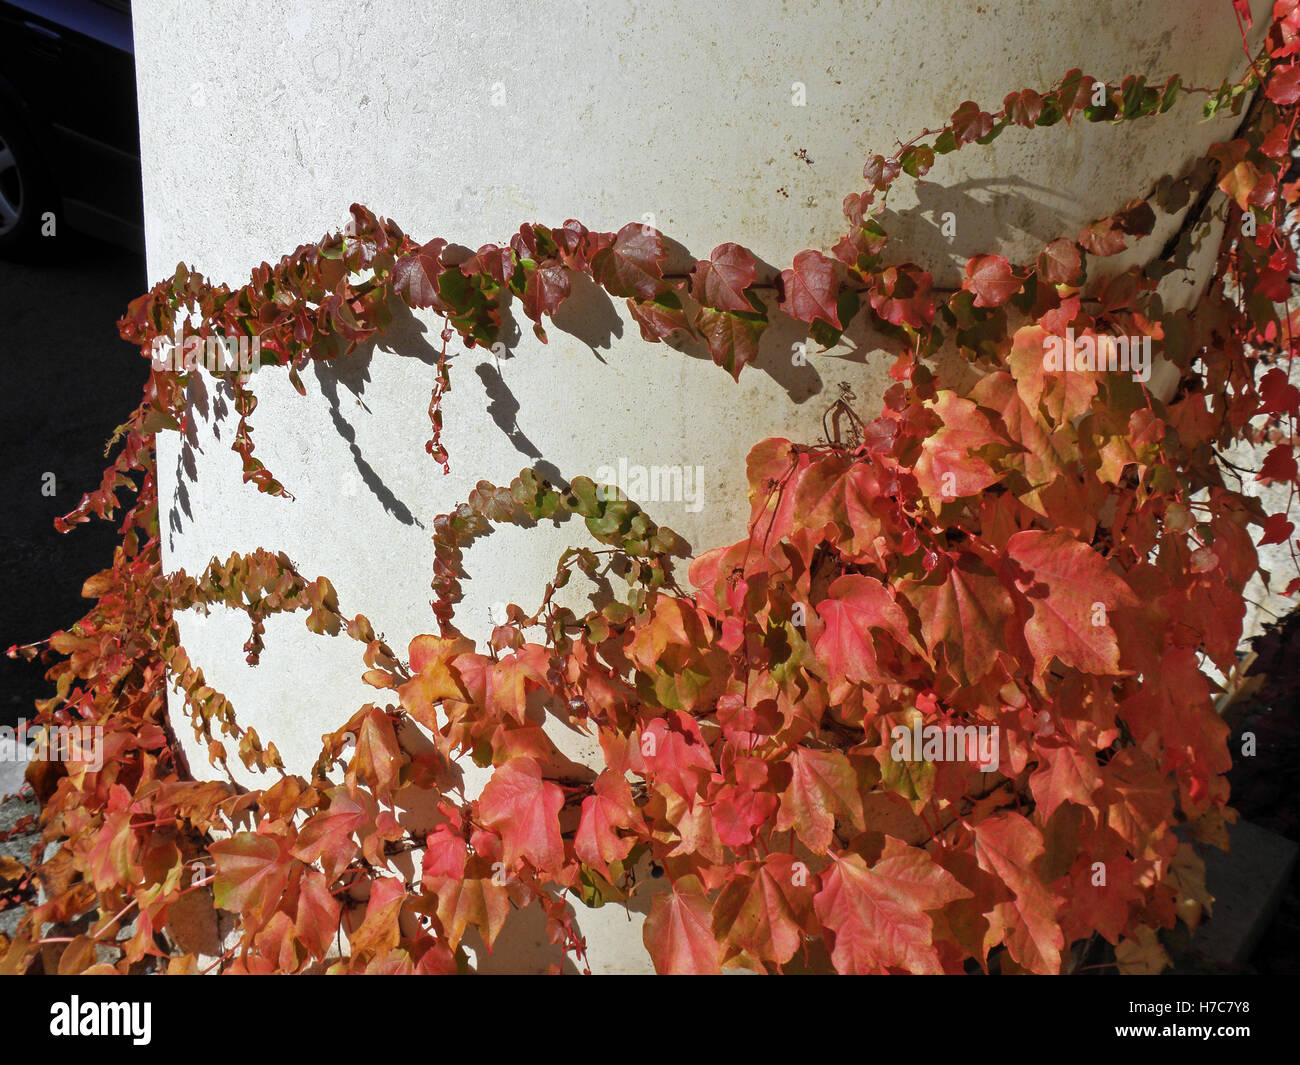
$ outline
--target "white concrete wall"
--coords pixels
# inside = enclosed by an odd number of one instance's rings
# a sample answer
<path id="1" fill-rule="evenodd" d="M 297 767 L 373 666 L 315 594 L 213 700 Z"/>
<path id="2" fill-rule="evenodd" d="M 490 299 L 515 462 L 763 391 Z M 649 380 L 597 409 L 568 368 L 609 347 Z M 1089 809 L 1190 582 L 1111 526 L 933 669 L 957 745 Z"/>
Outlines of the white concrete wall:
<path id="1" fill-rule="evenodd" d="M 213 278 L 238 286 L 253 266 L 344 224 L 353 200 L 394 219 L 419 240 L 441 236 L 469 246 L 508 239 L 521 222 L 576 219 L 609 230 L 645 217 L 697 257 L 728 239 L 746 245 L 779 270 L 803 247 L 829 248 L 845 229 L 840 201 L 861 188 L 864 159 L 944 120 L 966 98 L 995 111 L 1010 89 L 1048 86 L 1073 66 L 1107 79 L 1138 71 L 1214 86 L 1244 69 L 1245 57 L 1225 0 L 1067 0 L 1033 3 L 718 0 L 708 3 L 410 0 L 154 0 L 134 5 L 150 276 L 163 276 L 181 259 Z M 306 576 L 329 575 L 345 613 L 365 612 L 398 650 L 430 627 L 431 524 L 484 477 L 501 484 L 540 458 L 568 478 L 616 462 L 704 467 L 707 497 L 698 514 L 672 503 L 650 511 L 699 547 L 733 541 L 744 532 L 746 451 L 765 435 L 817 439 L 824 410 L 846 381 L 872 416 L 891 362 L 863 337 L 802 367 L 791 364 L 792 329 L 770 329 L 761 361 L 736 383 L 713 365 L 643 341 L 626 310 L 578 289 L 543 348 L 527 328 L 501 361 L 453 343 L 452 391 L 444 407 L 452 473 L 445 478 L 423 449 L 438 319 L 423 316 L 345 363 L 309 374 L 304 399 L 274 370 L 255 378 L 257 454 L 298 499 L 290 504 L 241 484 L 228 401 L 198 395 L 199 426 L 191 448 L 169 433 L 158 443 L 166 566 L 198 571 L 215 555 L 261 547 L 286 550 Z M 1231 131 L 1233 117 L 1201 123 L 1196 102 L 1139 123 L 1007 130 L 994 145 L 941 157 L 919 195 L 907 180 L 891 195 L 892 234 L 945 285 L 955 285 L 968 254 L 998 249 L 1014 259 L 1115 209 Z M 184 618 L 182 639 L 207 676 L 298 772 L 312 764 L 322 736 L 378 693 L 362 685 L 355 643 L 310 636 L 296 617 L 270 619 L 261 667 L 243 666 L 244 617 Z M 471 636 L 485 633 L 487 604 L 512 599 L 531 609 L 572 529 L 498 532 L 474 546 L 459 623 Z M 643 968 L 638 926 L 606 907 L 603 967 Z M 951 246 L 938 235 L 939 217 L 955 211 L 958 234 Z M 1146 247 L 1158 248 L 1176 223 L 1165 219 Z M 795 82 L 806 86 L 806 106 L 792 105 Z"/>

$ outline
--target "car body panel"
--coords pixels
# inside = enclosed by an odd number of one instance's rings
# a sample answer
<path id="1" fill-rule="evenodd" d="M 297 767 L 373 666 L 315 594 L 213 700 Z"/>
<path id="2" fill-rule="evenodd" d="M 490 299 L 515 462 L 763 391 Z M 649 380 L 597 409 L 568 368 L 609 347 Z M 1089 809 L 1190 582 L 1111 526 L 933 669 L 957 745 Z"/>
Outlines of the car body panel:
<path id="1" fill-rule="evenodd" d="M 57 185 L 69 225 L 127 246 L 143 249 L 143 210 L 132 40 L 129 5 L 120 0 L 0 0 L 0 105 L 16 109 Z"/>

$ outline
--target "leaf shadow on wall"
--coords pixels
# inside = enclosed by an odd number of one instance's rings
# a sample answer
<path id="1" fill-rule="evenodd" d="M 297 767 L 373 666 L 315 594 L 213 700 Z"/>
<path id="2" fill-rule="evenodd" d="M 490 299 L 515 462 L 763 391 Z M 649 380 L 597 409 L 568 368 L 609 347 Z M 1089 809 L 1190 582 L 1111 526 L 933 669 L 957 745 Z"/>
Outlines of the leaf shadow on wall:
<path id="1" fill-rule="evenodd" d="M 598 352 L 612 349 L 613 341 L 623 336 L 624 321 L 615 308 L 611 297 L 586 274 L 573 272 L 570 276 L 570 293 L 551 320 L 555 328 L 577 339 L 587 346 L 600 362 L 605 363 Z"/>
<path id="2" fill-rule="evenodd" d="M 897 210 L 885 207 L 880 220 L 890 239 L 884 250 L 884 260 L 895 265 L 910 259 L 931 273 L 939 290 L 950 290 L 959 286 L 964 264 L 972 256 L 1003 248 L 1007 242 L 1026 233 L 1034 246 L 1043 246 L 1060 236 L 1072 236 L 1083 224 L 1072 225 L 1065 215 L 1078 201 L 1062 190 L 1044 186 L 1011 174 L 942 184 L 922 179 L 912 183 L 918 201 L 915 206 Z M 947 213 L 955 229 L 951 239 L 944 232 Z M 1049 201 L 1055 196 L 1063 210 L 1056 210 Z M 1038 193 L 1035 199 L 1017 192 Z"/>
<path id="3" fill-rule="evenodd" d="M 404 357 L 414 358 L 428 366 L 431 389 L 439 353 L 426 339 L 427 328 L 403 305 L 394 302 L 392 323 L 382 335 L 362 342 L 352 354 L 325 362 L 313 361 L 312 366 L 320 391 L 329 405 L 330 418 L 340 437 L 346 442 L 360 480 L 389 514 L 407 526 L 425 527 L 389 486 L 361 452 L 355 427 L 343 416 L 341 386 L 368 413 L 364 396 L 377 341 L 382 340 L 385 349 Z M 175 547 L 175 537 L 193 517 L 189 485 L 198 481 L 197 456 L 203 452 L 194 416 L 182 435 L 177 464 L 173 505 L 168 509 L 169 547 Z M 194 372 L 187 383 L 187 406 L 191 414 L 209 425 L 215 441 L 222 441 L 222 424 L 233 417 L 233 391 L 228 383 L 217 378 L 211 386 L 202 373 Z M 249 382 L 255 392 L 259 376 L 255 371 Z M 283 372 L 283 368 L 267 367 L 262 373 Z M 254 417 L 253 441 L 257 445 L 256 413 Z M 291 493 L 294 486 L 286 484 Z"/>
<path id="4" fill-rule="evenodd" d="M 521 406 L 499 371 L 490 361 L 482 361 L 475 368 L 475 373 L 480 379 L 489 400 L 487 411 L 492 420 L 519 453 L 532 461 L 533 468 L 546 479 L 557 485 L 567 485 L 556 466 L 544 457 L 542 453 L 521 429 L 517 421 Z"/>
<path id="5" fill-rule="evenodd" d="M 347 444 L 358 475 L 386 512 L 403 524 L 424 528 L 404 501 L 398 498 L 364 456 L 357 442 L 355 427 L 343 416 L 339 390 L 340 385 L 369 411 L 362 401 L 366 385 L 370 380 L 370 368 L 378 337 L 364 342 L 350 355 L 326 363 L 315 362 L 314 369 L 321 391 L 329 405 L 330 417 L 339 435 Z M 438 352 L 425 337 L 427 330 L 404 305 L 399 305 L 394 302 L 392 322 L 382 335 L 384 348 L 402 356 L 414 358 L 430 368 L 430 388 L 438 360 Z"/>
<path id="6" fill-rule="evenodd" d="M 174 505 L 168 509 L 169 550 L 175 550 L 175 534 L 183 532 L 184 520 L 194 520 L 188 484 L 197 482 L 198 473 L 196 456 L 203 451 L 198 435 L 195 418 L 191 415 L 181 436 L 181 445 L 178 451 L 175 478 Z M 196 373 L 191 376 L 187 389 L 187 408 L 191 413 L 212 424 L 215 439 L 220 439 L 219 423 L 229 412 L 219 392 L 210 413 L 208 404 L 210 392 L 201 374 Z M 221 408 L 218 416 L 217 406 Z"/>

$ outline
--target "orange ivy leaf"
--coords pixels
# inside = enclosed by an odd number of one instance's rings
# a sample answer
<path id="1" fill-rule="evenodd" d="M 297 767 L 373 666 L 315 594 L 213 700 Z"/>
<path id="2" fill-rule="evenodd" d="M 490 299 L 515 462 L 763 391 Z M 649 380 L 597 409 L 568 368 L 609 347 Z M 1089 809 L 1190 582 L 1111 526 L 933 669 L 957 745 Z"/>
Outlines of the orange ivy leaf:
<path id="1" fill-rule="evenodd" d="M 284 836 L 241 831 L 227 839 L 217 841 L 211 845 L 210 852 L 215 859 L 216 873 L 213 886 L 216 905 L 222 909 L 250 915 L 255 923 L 261 923 L 279 902 L 287 884 L 291 860 Z"/>
<path id="2" fill-rule="evenodd" d="M 838 578 L 828 589 L 827 598 L 817 605 L 817 613 L 825 624 L 824 631 L 815 643 L 816 654 L 827 666 L 832 676 L 862 682 L 882 679 L 872 629 L 888 633 L 906 646 L 912 643 L 906 616 L 882 583 L 870 576 L 851 574 Z"/>
<path id="3" fill-rule="evenodd" d="M 1004 442 L 995 432 L 986 415 L 980 412 L 974 403 L 943 389 L 930 407 L 942 422 L 941 427 L 923 441 L 921 455 L 916 464 L 915 473 L 921 489 L 936 508 L 957 498 L 977 494 L 998 480 L 1000 475 L 983 459 L 973 453 L 985 446 Z"/>
<path id="4" fill-rule="evenodd" d="M 398 945 L 401 937 L 399 916 L 406 897 L 404 883 L 396 877 L 379 876 L 372 880 L 364 918 L 361 924 L 349 937 L 353 955 L 369 958 L 383 958 Z"/>
<path id="5" fill-rule="evenodd" d="M 579 859 L 609 879 L 608 863 L 621 860 L 627 856 L 636 841 L 633 836 L 619 836 L 618 829 L 628 830 L 640 820 L 626 779 L 621 775 L 606 771 L 596 779 L 594 793 L 583 800 L 580 823 L 574 841 L 575 853 Z"/>
<path id="6" fill-rule="evenodd" d="M 787 760 L 792 770 L 791 781 L 781 796 L 781 804 L 776 821 L 777 832 L 793 828 L 802 842 L 815 853 L 824 854 L 830 846 L 837 817 L 859 833 L 865 829 L 861 790 L 856 776 L 846 756 L 842 752 L 797 746 L 791 752 Z"/>
<path id="7" fill-rule="evenodd" d="M 1084 747 L 1068 742 L 1048 746 L 1040 742 L 1037 746 L 1039 762 L 1029 781 L 1041 820 L 1044 825 L 1062 802 L 1070 801 L 1085 807 L 1092 806 L 1092 797 L 1101 782 L 1095 755 Z"/>
<path id="8" fill-rule="evenodd" d="M 643 940 L 658 973 L 674 975 L 716 975 L 721 973 L 720 963 L 721 949 L 711 929 L 710 907 L 698 878 L 694 876 L 684 876 L 677 879 L 670 891 L 655 895 L 650 912 L 643 926 Z"/>
<path id="9" fill-rule="evenodd" d="M 1137 607 L 1138 601 L 1132 591 L 1095 550 L 1064 533 L 1027 530 L 1014 535 L 1007 541 L 1006 554 L 1027 571 L 1016 578 L 1017 586 L 1032 607 L 1032 615 L 1024 630 L 1039 676 L 1049 668 L 1053 658 L 1088 673 L 1107 675 L 1120 673 L 1118 644 L 1107 615 L 1116 607 Z"/>
<path id="10" fill-rule="evenodd" d="M 348 793 L 347 789 L 340 787 L 328 790 L 329 804 L 325 809 L 314 814 L 301 826 L 292 848 L 293 855 L 303 862 L 320 862 L 326 876 L 333 882 L 360 850 L 352 835 L 373 822 L 373 813 L 366 810 L 359 800 Z"/>
<path id="11" fill-rule="evenodd" d="M 122 784 L 114 784 L 111 789 L 104 819 L 90 852 L 90 868 L 92 879 L 97 889 L 106 890 L 121 882 L 136 883 L 140 874 L 133 872 L 137 867 L 138 846 L 131 829 L 130 792 Z"/>
<path id="12" fill-rule="evenodd" d="M 1057 918 L 1063 901 L 1046 887 L 1033 866 L 1044 849 L 1042 833 L 1021 815 L 1010 811 L 1003 811 L 988 818 L 975 827 L 975 854 L 981 868 L 997 877 L 1015 896 L 1014 901 L 997 904 L 991 914 L 986 947 L 1003 940 L 1012 958 L 1031 972 L 1049 974 L 1059 972 L 1064 938 Z"/>
<path id="13" fill-rule="evenodd" d="M 436 897 L 436 913 L 450 948 L 454 950 L 461 942 L 467 929 L 473 927 L 477 929 L 490 950 L 512 909 L 507 889 L 489 875 L 456 877 L 438 876 L 425 876 L 422 881 L 424 888 Z"/>
<path id="14" fill-rule="evenodd" d="M 479 807 L 484 823 L 501 834 L 506 867 L 514 868 L 519 859 L 526 859 L 540 870 L 558 873 L 565 863 L 564 845 L 561 838 L 558 816 L 564 801 L 563 793 L 557 785 L 543 780 L 540 767 L 532 758 L 514 758 L 496 770 L 482 792 Z"/>
<path id="15" fill-rule="evenodd" d="M 330 892 L 325 877 L 317 870 L 309 870 L 302 878 L 300 884 L 294 926 L 295 937 L 318 959 L 323 958 L 335 941 L 341 909 L 339 903 Z"/>
<path id="16" fill-rule="evenodd" d="M 355 793 L 360 784 L 368 785 L 374 795 L 382 801 L 390 801 L 393 787 L 398 778 L 403 761 L 391 715 L 370 704 L 351 719 L 346 728 L 356 734 L 356 747 L 345 777 L 349 789 Z"/>
<path id="17" fill-rule="evenodd" d="M 857 854 L 836 857 L 832 865 L 821 873 L 821 887 L 814 900 L 817 917 L 832 934 L 832 963 L 841 974 L 872 974 L 897 969 L 919 974 L 936 974 L 943 970 L 933 942 L 933 921 L 926 911 L 939 909 L 948 903 L 972 894 L 923 850 L 888 836 L 881 858 L 871 867 Z"/>
<path id="18" fill-rule="evenodd" d="M 718 896 L 712 910 L 712 929 L 715 936 L 734 952 L 743 952 L 752 957 L 781 965 L 789 961 L 803 944 L 805 934 L 815 930 L 813 915 L 814 879 L 806 865 L 787 853 L 768 854 L 762 861 L 741 863 Z"/>
<path id="19" fill-rule="evenodd" d="M 910 582 L 904 586 L 904 593 L 917 609 L 926 646 L 932 652 L 942 644 L 947 650 L 947 661 L 960 669 L 967 683 L 974 684 L 983 678 L 996 664 L 998 651 L 1008 647 L 1007 626 L 1013 615 L 1012 597 L 997 576 L 976 556 L 965 552 L 949 556 L 951 564 L 926 582 Z"/>

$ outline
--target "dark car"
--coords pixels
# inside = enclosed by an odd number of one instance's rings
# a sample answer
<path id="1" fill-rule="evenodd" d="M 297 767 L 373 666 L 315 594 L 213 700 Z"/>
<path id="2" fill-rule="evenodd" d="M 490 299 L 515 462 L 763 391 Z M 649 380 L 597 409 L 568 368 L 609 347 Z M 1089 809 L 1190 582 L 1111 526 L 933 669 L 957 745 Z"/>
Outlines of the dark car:
<path id="1" fill-rule="evenodd" d="M 130 0 L 0 0 L 0 255 L 10 256 L 35 251 L 64 224 L 102 239 L 143 250 L 143 213 Z"/>

